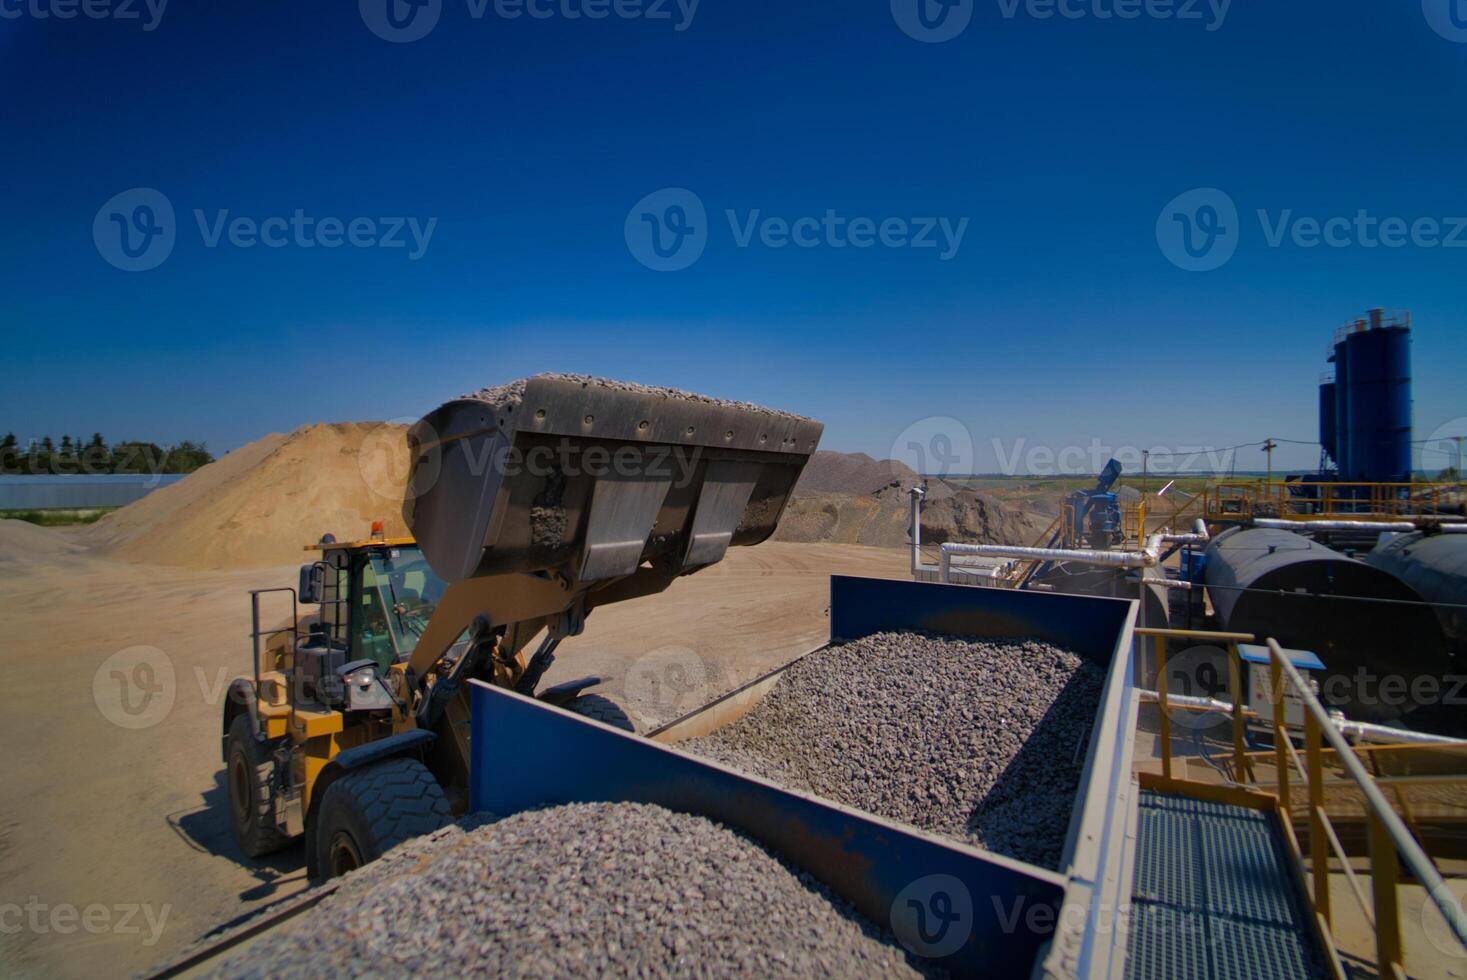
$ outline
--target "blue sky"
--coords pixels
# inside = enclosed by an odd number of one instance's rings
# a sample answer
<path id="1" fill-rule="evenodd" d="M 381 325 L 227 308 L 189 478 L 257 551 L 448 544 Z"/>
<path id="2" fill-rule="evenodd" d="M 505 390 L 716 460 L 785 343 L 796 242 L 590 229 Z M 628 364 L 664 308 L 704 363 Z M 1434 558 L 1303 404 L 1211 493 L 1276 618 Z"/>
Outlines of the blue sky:
<path id="1" fill-rule="evenodd" d="M 1417 438 L 1467 414 L 1467 243 L 1369 247 L 1355 226 L 1314 247 L 1297 218 L 1440 221 L 1467 214 L 1467 29 L 1456 31 L 1441 0 L 1300 0 L 1191 6 L 1197 17 L 1112 16 L 1117 0 L 1067 0 L 1070 16 L 1043 17 L 1045 0 L 964 0 L 965 30 L 930 44 L 902 31 L 908 0 L 816 3 L 717 0 L 623 7 L 591 20 L 596 0 L 537 0 L 538 18 L 470 0 L 435 0 L 438 20 L 420 40 L 387 42 L 386 0 L 314 5 L 279 2 L 129 5 L 138 17 L 58 17 L 68 0 L 0 0 L 0 128 L 9 164 L 0 227 L 0 427 L 25 436 L 101 430 L 118 437 L 206 440 L 216 451 L 313 420 L 414 417 L 461 391 L 543 370 L 571 370 L 666 384 L 795 409 L 827 423 L 826 447 L 888 455 L 913 432 L 966 432 L 978 471 L 1036 447 L 1190 447 L 1315 437 L 1315 385 L 1332 329 L 1372 305 L 1413 310 Z M 1209 272 L 1183 269 L 1164 250 L 1168 203 L 1194 188 L 1218 188 L 1237 209 L 1227 261 Z M 686 189 L 703 208 L 697 260 L 675 272 L 648 268 L 635 205 L 665 188 Z M 116 234 L 137 218 L 135 188 L 154 188 L 174 211 L 171 252 L 146 272 L 117 268 Z M 859 249 L 806 220 L 809 247 L 785 243 L 771 219 L 823 219 L 828 212 L 894 233 Z M 964 231 L 956 247 L 914 248 L 909 241 L 936 218 Z M 1287 445 L 1275 465 L 1308 466 L 1318 450 Z M 355 219 L 360 242 L 404 241 L 404 248 L 342 242 Z M 280 231 L 297 212 L 311 229 L 300 236 Z M 1261 467 L 1262 453 L 1246 449 L 1238 468 Z M 273 217 L 275 248 L 254 241 Z M 645 213 L 672 220 L 658 197 Z"/>

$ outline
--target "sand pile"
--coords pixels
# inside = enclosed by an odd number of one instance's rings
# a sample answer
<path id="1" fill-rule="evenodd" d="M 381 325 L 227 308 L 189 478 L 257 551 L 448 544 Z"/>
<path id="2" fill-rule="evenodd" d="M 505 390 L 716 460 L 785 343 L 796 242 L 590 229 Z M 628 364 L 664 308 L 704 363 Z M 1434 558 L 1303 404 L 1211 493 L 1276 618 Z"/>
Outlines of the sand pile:
<path id="1" fill-rule="evenodd" d="M 376 423 L 337 423 L 306 426 L 287 435 L 272 434 L 236 450 L 185 478 L 105 517 L 87 530 L 86 541 L 108 556 L 126 560 L 198 568 L 251 567 L 285 564 L 303 560 L 302 546 L 328 532 L 343 540 L 367 537 L 373 520 L 383 520 L 389 536 L 408 534 L 400 514 L 408 460 L 404 426 Z"/>
<path id="2" fill-rule="evenodd" d="M 83 545 L 77 543 L 76 531 L 70 529 L 41 527 L 24 521 L 7 519 L 0 519 L 0 570 L 7 566 L 24 564 L 83 550 Z"/>

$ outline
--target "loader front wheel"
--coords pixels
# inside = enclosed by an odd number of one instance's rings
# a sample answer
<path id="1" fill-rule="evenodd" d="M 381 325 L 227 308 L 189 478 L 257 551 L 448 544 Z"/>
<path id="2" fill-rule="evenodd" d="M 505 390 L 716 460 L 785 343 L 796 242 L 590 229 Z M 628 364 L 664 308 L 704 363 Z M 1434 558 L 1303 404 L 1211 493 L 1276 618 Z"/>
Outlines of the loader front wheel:
<path id="1" fill-rule="evenodd" d="M 226 775 L 232 825 L 238 843 L 248 857 L 257 858 L 277 851 L 289 844 L 292 839 L 280 830 L 275 821 L 271 782 L 273 765 L 263 744 L 256 738 L 249 714 L 241 713 L 231 722 L 228 739 Z"/>
<path id="2" fill-rule="evenodd" d="M 629 732 L 636 733 L 635 725 L 622 707 L 611 699 L 595 694 L 585 694 L 575 698 L 564 706 L 567 710 Z"/>
<path id="3" fill-rule="evenodd" d="M 449 809 L 443 790 L 425 766 L 414 758 L 396 758 L 355 770 L 329 784 L 321 799 L 315 835 L 316 867 L 323 878 L 335 878 L 371 862 L 402 841 L 437 830 L 450 821 Z"/>

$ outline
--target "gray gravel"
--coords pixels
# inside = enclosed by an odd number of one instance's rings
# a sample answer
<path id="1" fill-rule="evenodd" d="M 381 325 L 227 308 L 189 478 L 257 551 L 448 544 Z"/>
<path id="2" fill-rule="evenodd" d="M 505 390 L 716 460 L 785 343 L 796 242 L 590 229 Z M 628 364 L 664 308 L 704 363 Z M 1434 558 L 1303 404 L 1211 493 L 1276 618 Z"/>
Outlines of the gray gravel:
<path id="1" fill-rule="evenodd" d="M 785 418 L 809 421 L 806 417 L 780 410 L 745 402 L 710 397 L 673 388 L 640 384 L 590 376 L 562 373 L 546 373 L 465 394 L 462 398 L 490 403 L 499 412 L 520 405 L 529 381 L 540 379 L 572 382 L 587 386 L 683 401 L 692 401 L 727 408 L 759 412 Z"/>
<path id="2" fill-rule="evenodd" d="M 1103 670 L 1071 652 L 1037 641 L 964 640 L 913 633 L 884 633 L 817 651 L 789 668 L 759 706 L 741 720 L 683 748 L 784 785 L 1045 867 L 1058 867 L 1104 678 Z"/>
<path id="3" fill-rule="evenodd" d="M 214 976 L 276 978 L 427 975 L 458 976 L 814 977 L 919 976 L 925 967 L 807 876 L 780 862 L 749 839 L 702 818 L 637 804 L 578 804 L 522 813 L 498 822 L 471 819 L 402 846 L 343 880 L 339 891 L 280 932 L 268 935 L 218 968 Z"/>

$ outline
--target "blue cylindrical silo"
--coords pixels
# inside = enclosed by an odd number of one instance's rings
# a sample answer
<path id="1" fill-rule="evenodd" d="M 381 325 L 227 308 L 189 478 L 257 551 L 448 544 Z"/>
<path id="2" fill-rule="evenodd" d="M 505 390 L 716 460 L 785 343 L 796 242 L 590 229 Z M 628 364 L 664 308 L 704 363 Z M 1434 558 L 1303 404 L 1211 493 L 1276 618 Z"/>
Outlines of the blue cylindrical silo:
<path id="1" fill-rule="evenodd" d="M 1372 310 L 1369 329 L 1351 332 L 1346 338 L 1349 369 L 1348 422 L 1351 479 L 1366 482 L 1409 482 L 1411 474 L 1411 410 L 1409 349 L 1410 331 L 1403 321 L 1384 322 L 1380 311 Z"/>
<path id="2" fill-rule="evenodd" d="M 1326 454 L 1338 464 L 1336 441 L 1336 386 L 1334 382 L 1322 382 L 1319 387 L 1319 440 Z"/>
<path id="3" fill-rule="evenodd" d="M 1335 451 L 1332 455 L 1336 462 L 1340 481 L 1348 481 L 1353 479 L 1350 456 L 1349 373 L 1349 354 L 1347 344 L 1342 340 L 1334 346 L 1334 353 L 1331 359 L 1335 365 Z"/>

